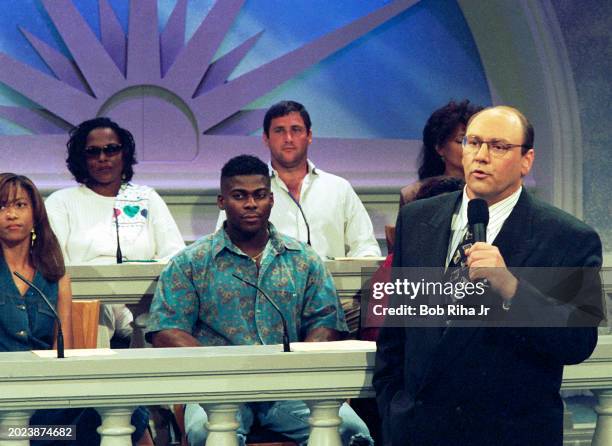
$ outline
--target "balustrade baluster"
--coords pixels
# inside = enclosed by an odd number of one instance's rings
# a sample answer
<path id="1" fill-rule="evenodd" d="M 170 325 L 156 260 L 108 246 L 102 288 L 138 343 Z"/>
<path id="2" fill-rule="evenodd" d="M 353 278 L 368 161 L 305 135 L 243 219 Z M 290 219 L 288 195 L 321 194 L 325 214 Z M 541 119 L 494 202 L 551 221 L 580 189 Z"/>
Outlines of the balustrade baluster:
<path id="1" fill-rule="evenodd" d="M 11 433 L 10 428 L 21 428 L 29 426 L 29 421 L 34 412 L 33 410 L 23 410 L 19 411 L 14 411 L 6 412 L 0 411 L 0 446 L 29 446 L 30 442 L 29 439 L 24 439 L 16 437 L 8 437 Z"/>
<path id="2" fill-rule="evenodd" d="M 592 446 L 605 446 L 612 445 L 612 390 L 606 390 L 595 390 L 593 391 L 598 398 L 598 403 L 594 409 L 598 416 L 596 427 L 592 442 Z"/>
<path id="3" fill-rule="evenodd" d="M 239 424 L 236 417 L 239 405 L 235 404 L 223 403 L 225 404 L 202 404 L 208 416 L 208 421 L 206 425 L 208 432 L 206 443 L 207 446 L 238 446 L 237 431 Z"/>
<path id="4" fill-rule="evenodd" d="M 101 417 L 102 421 L 101 425 L 97 428 L 97 432 L 101 435 L 101 446 L 132 446 L 131 435 L 135 430 L 135 427 L 131 425 L 131 417 L 135 407 L 103 407 L 101 408 L 95 408 Z"/>
<path id="5" fill-rule="evenodd" d="M 315 446 L 319 445 L 330 446 L 342 446 L 338 428 L 341 423 L 341 418 L 338 416 L 340 407 L 343 402 L 342 400 L 322 400 L 320 401 L 307 401 L 311 414 L 309 421 L 311 428 L 310 436 L 308 442 L 308 446 Z"/>

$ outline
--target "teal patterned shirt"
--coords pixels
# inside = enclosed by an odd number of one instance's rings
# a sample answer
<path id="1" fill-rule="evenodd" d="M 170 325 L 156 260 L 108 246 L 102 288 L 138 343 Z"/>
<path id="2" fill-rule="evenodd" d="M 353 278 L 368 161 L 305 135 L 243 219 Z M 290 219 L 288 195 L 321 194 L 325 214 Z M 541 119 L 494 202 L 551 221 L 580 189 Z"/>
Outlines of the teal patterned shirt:
<path id="1" fill-rule="evenodd" d="M 324 327 L 343 332 L 348 331 L 343 311 L 330 274 L 314 250 L 303 243 L 281 234 L 270 224 L 270 238 L 258 273 L 255 262 L 232 243 L 223 228 L 195 242 L 173 258 L 161 274 L 151 307 L 149 325 L 150 333 L 167 329 L 180 329 L 192 334 L 201 344 L 207 346 L 265 344 L 282 344 L 282 323 L 278 314 L 266 299 L 252 287 L 233 277 L 233 273 L 257 285 L 269 295 L 280 308 L 287 321 L 291 342 L 304 340 L 311 329 Z"/>

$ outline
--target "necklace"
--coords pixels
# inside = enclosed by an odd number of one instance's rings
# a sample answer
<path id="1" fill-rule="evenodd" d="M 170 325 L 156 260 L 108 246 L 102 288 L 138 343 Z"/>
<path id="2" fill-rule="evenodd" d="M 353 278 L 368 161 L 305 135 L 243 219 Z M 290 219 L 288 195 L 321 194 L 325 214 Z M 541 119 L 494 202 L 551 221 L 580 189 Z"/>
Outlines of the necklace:
<path id="1" fill-rule="evenodd" d="M 253 256 L 251 256 L 251 259 L 256 262 L 261 258 L 265 250 L 265 246 L 257 255 Z"/>
<path id="2" fill-rule="evenodd" d="M 257 263 L 261 258 L 265 251 L 266 250 L 267 242 L 266 243 L 263 248 L 258 254 L 254 256 L 250 256 L 253 261 Z M 269 239 L 269 231 L 270 230 L 266 229 L 266 238 Z"/>

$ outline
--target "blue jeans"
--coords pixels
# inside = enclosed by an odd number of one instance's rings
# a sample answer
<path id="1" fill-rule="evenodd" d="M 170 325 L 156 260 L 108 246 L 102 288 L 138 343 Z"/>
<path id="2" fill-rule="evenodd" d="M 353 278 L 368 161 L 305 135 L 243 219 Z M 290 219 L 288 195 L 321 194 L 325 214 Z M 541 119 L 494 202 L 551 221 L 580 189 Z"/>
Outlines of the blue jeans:
<path id="1" fill-rule="evenodd" d="M 237 416 L 239 424 L 237 431 L 240 446 L 244 446 L 246 442 L 246 437 L 253 423 L 256 415 L 261 427 L 280 433 L 302 445 L 306 445 L 309 434 L 309 428 L 308 418 L 311 412 L 304 401 L 291 401 L 283 401 L 241 404 Z M 339 411 L 339 415 L 342 420 L 339 430 L 343 445 L 348 446 L 355 442 L 355 444 L 373 446 L 374 442 L 370 436 L 369 429 L 348 404 L 343 403 Z M 208 420 L 205 412 L 199 404 L 187 404 L 185 411 L 185 428 L 190 446 L 202 446 L 206 440 L 207 434 L 205 424 Z"/>

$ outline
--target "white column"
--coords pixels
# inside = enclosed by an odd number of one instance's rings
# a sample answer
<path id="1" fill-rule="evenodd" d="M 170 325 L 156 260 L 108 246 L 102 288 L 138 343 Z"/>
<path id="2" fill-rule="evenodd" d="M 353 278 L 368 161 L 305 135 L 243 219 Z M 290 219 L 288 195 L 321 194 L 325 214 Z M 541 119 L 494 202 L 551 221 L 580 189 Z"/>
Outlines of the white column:
<path id="1" fill-rule="evenodd" d="M 131 435 L 135 430 L 135 427 L 131 425 L 131 417 L 135 407 L 103 407 L 101 408 L 95 408 L 102 418 L 102 424 L 96 429 L 101 437 L 101 442 L 100 446 L 132 446 Z"/>
<path id="2" fill-rule="evenodd" d="M 308 442 L 308 446 L 342 446 L 341 439 L 339 433 L 339 427 L 341 423 L 341 419 L 339 416 L 339 409 L 344 400 L 324 400 L 320 401 L 307 401 L 311 414 L 309 421 L 311 430 Z"/>
<path id="3" fill-rule="evenodd" d="M 14 433 L 8 428 L 27 428 L 29 425 L 29 421 L 34 412 L 33 410 L 23 410 L 21 411 L 16 411 L 6 412 L 0 411 L 0 446 L 29 446 L 30 442 L 29 439 L 10 437 L 8 435 Z"/>
<path id="4" fill-rule="evenodd" d="M 607 446 L 612 445 L 612 390 L 605 389 L 601 390 L 592 390 L 598 398 L 598 403 L 594 409 L 598 416 L 596 427 L 592 442 L 592 446 Z"/>
<path id="5" fill-rule="evenodd" d="M 239 424 L 236 417 L 239 408 L 239 404 L 233 404 L 226 403 L 222 404 L 204 404 L 202 405 L 208 417 L 208 421 L 205 426 L 208 432 L 206 442 L 206 446 L 238 446 L 237 431 Z"/>

